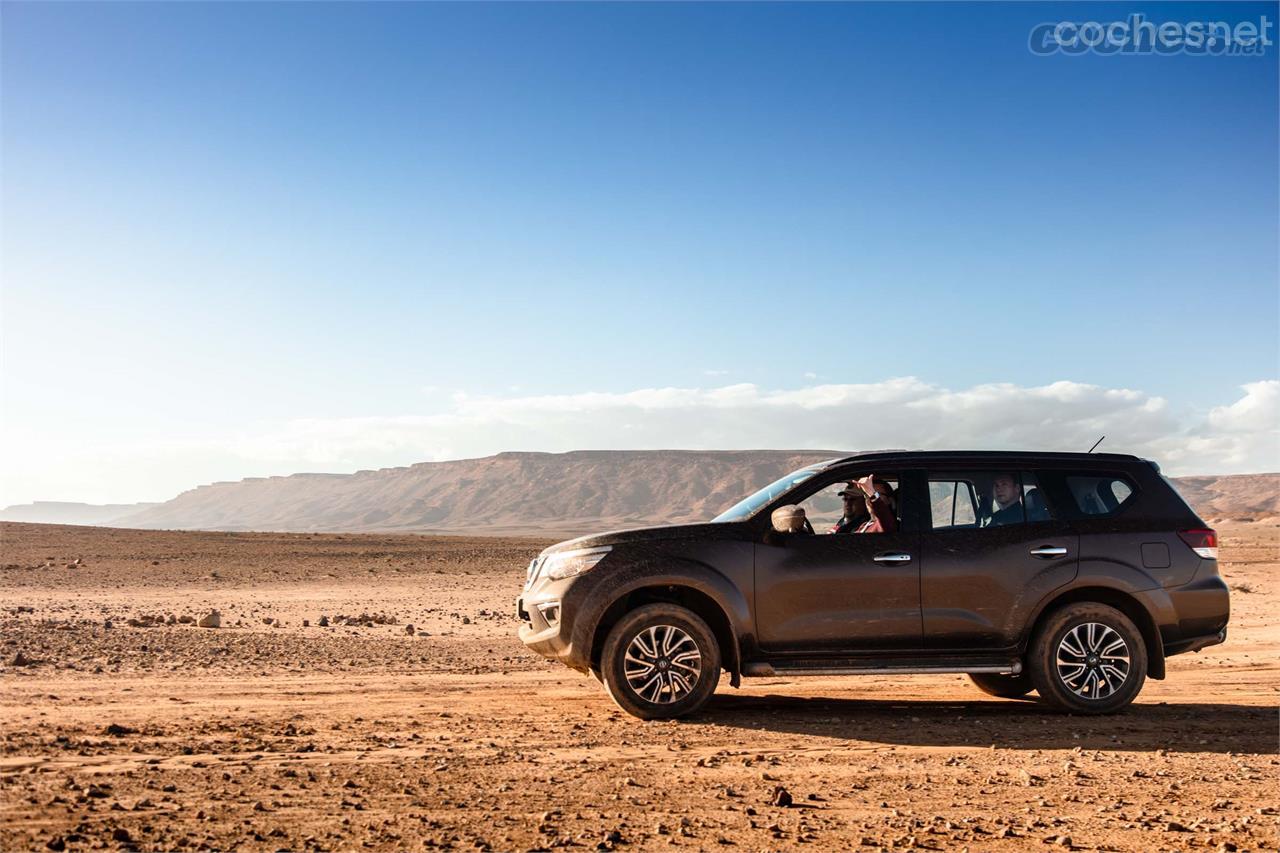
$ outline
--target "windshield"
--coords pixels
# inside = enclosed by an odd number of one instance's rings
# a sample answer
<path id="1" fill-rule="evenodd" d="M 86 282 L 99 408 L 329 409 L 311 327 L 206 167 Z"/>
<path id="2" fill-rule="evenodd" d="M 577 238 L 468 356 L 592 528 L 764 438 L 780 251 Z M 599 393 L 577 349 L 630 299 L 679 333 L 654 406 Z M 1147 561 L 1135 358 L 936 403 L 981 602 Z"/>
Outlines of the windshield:
<path id="1" fill-rule="evenodd" d="M 820 470 L 822 466 L 811 466 L 790 473 L 772 483 L 734 505 L 714 518 L 711 522 L 724 522 L 739 521 L 748 518 L 781 494 L 812 477 Z"/>

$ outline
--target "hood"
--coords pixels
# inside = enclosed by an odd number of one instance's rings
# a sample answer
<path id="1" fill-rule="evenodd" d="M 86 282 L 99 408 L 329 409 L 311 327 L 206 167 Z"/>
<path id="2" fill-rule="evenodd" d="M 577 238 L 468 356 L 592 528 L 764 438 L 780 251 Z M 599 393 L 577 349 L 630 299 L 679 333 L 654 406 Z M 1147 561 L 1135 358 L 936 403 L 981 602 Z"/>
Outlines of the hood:
<path id="1" fill-rule="evenodd" d="M 692 524 L 670 525 L 612 531 L 583 536 L 555 544 L 545 549 L 541 554 L 546 555 L 561 551 L 627 543 L 685 539 L 711 540 L 716 539 L 736 539 L 742 537 L 741 525 L 734 523 L 694 523 Z"/>

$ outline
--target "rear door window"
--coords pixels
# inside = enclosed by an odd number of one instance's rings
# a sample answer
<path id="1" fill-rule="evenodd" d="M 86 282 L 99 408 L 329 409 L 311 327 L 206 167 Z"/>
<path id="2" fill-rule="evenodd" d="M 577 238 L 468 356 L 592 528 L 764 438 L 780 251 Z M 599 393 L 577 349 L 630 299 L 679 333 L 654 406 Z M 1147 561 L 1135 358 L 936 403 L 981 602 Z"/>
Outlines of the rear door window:
<path id="1" fill-rule="evenodd" d="M 931 479 L 929 483 L 929 492 L 933 529 L 960 528 L 973 528 L 977 526 L 977 499 L 971 482 L 962 479 L 950 480 L 937 480 Z"/>
<path id="2" fill-rule="evenodd" d="M 932 530 L 988 528 L 1050 520 L 1054 517 L 1034 474 L 1028 471 L 986 470 L 969 472 L 934 472 L 929 475 L 929 492 Z"/>
<path id="3" fill-rule="evenodd" d="M 1123 475 L 1102 474 L 1104 475 L 1070 475 L 1066 477 L 1066 483 L 1080 512 L 1087 516 L 1109 516 L 1117 513 L 1130 501 L 1135 492 L 1133 484 Z"/>

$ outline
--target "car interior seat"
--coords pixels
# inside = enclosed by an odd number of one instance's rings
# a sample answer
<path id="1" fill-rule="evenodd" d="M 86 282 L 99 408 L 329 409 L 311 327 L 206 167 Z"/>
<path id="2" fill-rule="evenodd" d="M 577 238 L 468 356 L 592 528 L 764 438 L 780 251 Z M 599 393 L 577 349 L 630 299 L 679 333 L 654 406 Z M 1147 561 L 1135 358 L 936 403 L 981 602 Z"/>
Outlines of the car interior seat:
<path id="1" fill-rule="evenodd" d="M 1026 493 L 1024 497 L 1024 503 L 1028 522 L 1046 520 L 1050 517 L 1043 496 L 1038 488 L 1031 488 Z"/>

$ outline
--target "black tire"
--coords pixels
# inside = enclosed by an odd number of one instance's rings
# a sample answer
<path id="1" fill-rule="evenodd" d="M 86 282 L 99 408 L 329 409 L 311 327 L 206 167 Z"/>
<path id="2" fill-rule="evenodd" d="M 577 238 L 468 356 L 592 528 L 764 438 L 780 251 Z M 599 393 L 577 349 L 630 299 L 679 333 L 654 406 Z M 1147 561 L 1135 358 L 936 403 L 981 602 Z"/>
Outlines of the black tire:
<path id="1" fill-rule="evenodd" d="M 607 692 L 616 704 L 626 712 L 641 719 L 668 719 L 688 715 L 698 710 L 714 692 L 720 678 L 721 654 L 714 635 L 703 619 L 689 609 L 674 604 L 655 603 L 640 607 L 624 615 L 608 634 L 603 647 L 600 667 Z M 696 677 L 691 676 L 692 652 L 697 654 Z M 649 648 L 655 652 L 654 657 L 647 654 Z M 643 665 L 651 660 L 648 670 Z"/>
<path id="2" fill-rule="evenodd" d="M 1134 700 L 1145 682 L 1147 667 L 1147 652 L 1141 633 L 1127 616 L 1115 608 L 1096 602 L 1081 602 L 1065 606 L 1050 615 L 1033 640 L 1028 662 L 1032 681 L 1042 701 L 1057 709 L 1078 714 L 1107 714 L 1121 710 Z"/>
<path id="3" fill-rule="evenodd" d="M 1004 698 L 1021 698 L 1025 696 L 1035 688 L 1029 673 L 1025 671 L 1015 675 L 970 673 L 969 677 L 978 688 L 985 693 L 994 696 Z"/>

